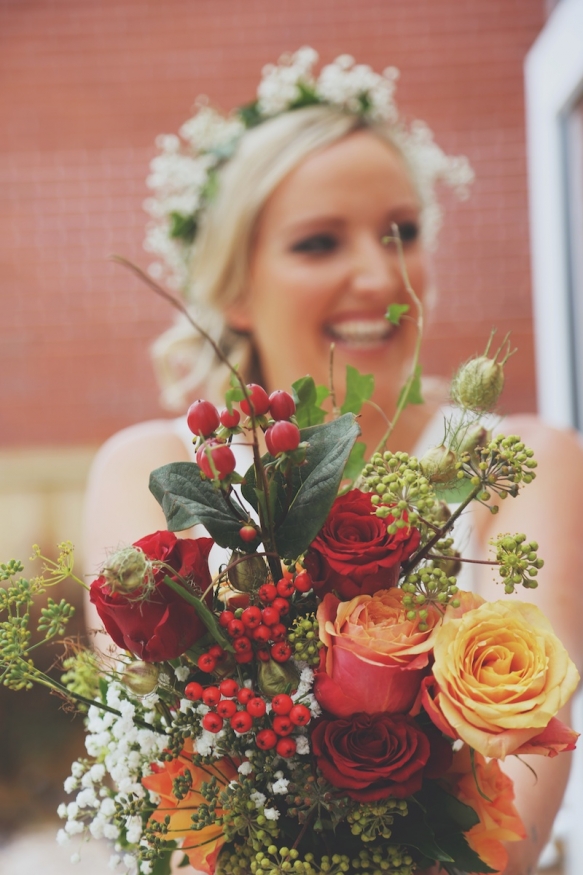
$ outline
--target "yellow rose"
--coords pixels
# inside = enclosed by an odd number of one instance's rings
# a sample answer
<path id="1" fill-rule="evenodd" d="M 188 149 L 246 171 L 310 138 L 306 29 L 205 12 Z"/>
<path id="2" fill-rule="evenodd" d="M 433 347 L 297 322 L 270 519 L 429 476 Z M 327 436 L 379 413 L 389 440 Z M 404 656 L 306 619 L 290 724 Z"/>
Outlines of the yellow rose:
<path id="1" fill-rule="evenodd" d="M 425 686 L 423 704 L 435 723 L 443 729 L 447 726 L 451 736 L 460 738 L 484 756 L 502 758 L 511 753 L 532 752 L 554 755 L 561 750 L 572 749 L 578 735 L 553 718 L 577 687 L 579 676 L 563 645 L 555 635 L 549 622 L 537 607 L 529 603 L 501 601 L 490 603 L 463 593 L 461 609 L 447 611 L 442 625 L 437 631 L 434 641 L 434 684 Z"/>

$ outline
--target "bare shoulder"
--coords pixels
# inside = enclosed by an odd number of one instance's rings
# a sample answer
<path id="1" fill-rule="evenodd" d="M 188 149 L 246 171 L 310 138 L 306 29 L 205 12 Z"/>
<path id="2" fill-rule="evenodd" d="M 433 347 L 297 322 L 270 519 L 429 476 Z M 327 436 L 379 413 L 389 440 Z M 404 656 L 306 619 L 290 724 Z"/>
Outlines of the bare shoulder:
<path id="1" fill-rule="evenodd" d="M 133 542 L 147 533 L 166 528 L 165 518 L 160 507 L 149 490 L 150 471 L 172 462 L 189 460 L 188 449 L 176 431 L 172 420 L 154 420 L 129 427 L 112 436 L 98 451 L 91 469 L 85 498 L 84 515 L 84 554 L 90 570 L 100 566 L 105 551 Z"/>
<path id="2" fill-rule="evenodd" d="M 94 459 L 94 468 L 100 469 L 100 473 L 109 467 L 124 468 L 128 465 L 132 468 L 152 460 L 160 465 L 168 462 L 188 459 L 188 453 L 183 441 L 177 433 L 173 420 L 159 419 L 136 424 L 122 430 L 111 437 L 102 446 Z"/>

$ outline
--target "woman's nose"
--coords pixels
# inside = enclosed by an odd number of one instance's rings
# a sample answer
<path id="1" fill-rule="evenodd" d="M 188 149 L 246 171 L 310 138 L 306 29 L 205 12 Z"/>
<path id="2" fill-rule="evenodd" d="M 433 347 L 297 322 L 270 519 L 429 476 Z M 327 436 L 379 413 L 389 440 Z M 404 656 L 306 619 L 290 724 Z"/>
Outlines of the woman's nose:
<path id="1" fill-rule="evenodd" d="M 398 255 L 394 247 L 388 246 L 378 239 L 366 239 L 360 241 L 354 252 L 354 261 L 352 283 L 353 291 L 361 296 L 384 296 L 393 294 L 397 289 L 401 288 L 403 281 Z"/>

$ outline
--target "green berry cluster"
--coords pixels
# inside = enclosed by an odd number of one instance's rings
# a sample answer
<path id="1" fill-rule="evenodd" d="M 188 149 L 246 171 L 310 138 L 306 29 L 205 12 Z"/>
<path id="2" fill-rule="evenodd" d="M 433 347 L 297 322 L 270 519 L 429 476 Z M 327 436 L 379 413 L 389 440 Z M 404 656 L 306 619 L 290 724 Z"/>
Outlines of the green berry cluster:
<path id="1" fill-rule="evenodd" d="M 87 649 L 81 649 L 76 653 L 64 659 L 62 664 L 65 671 L 61 677 L 61 684 L 72 693 L 93 700 L 99 698 L 99 666 L 94 651 Z M 86 710 L 88 706 L 78 703 L 79 710 Z"/>
<path id="2" fill-rule="evenodd" d="M 408 812 L 407 801 L 391 798 L 370 804 L 363 804 L 356 808 L 348 814 L 347 820 L 351 827 L 351 833 L 366 843 L 373 841 L 378 838 L 389 839 L 392 833 L 391 827 L 396 815 L 406 816 Z"/>
<path id="3" fill-rule="evenodd" d="M 395 454 L 387 451 L 382 454 L 376 453 L 364 468 L 362 476 L 366 489 L 373 493 L 371 500 L 373 505 L 377 507 L 376 515 L 382 519 L 394 517 L 388 527 L 389 533 L 394 534 L 401 528 L 418 523 L 419 516 L 431 510 L 435 502 L 435 496 L 427 478 L 423 475 L 418 459 L 405 453 L 399 452 Z"/>
<path id="4" fill-rule="evenodd" d="M 324 828 L 324 820 L 331 822 L 334 828 L 346 818 L 349 807 L 349 801 L 344 797 L 340 796 L 322 775 L 314 776 L 309 765 L 303 765 L 294 774 L 294 779 L 289 785 L 286 800 L 288 807 L 288 816 L 297 818 L 300 824 L 305 823 L 309 817 L 315 816 L 311 828 L 316 832 L 321 832 Z"/>
<path id="5" fill-rule="evenodd" d="M 358 858 L 352 860 L 352 867 L 358 871 L 365 871 L 370 875 L 412 875 L 416 870 L 416 865 L 411 856 L 400 845 L 385 845 L 380 849 L 364 849 L 359 852 Z"/>
<path id="6" fill-rule="evenodd" d="M 293 873 L 293 875 L 319 875 L 324 872 L 328 875 L 338 875 L 350 871 L 350 861 L 349 856 L 337 854 L 330 856 L 323 856 L 318 864 L 313 853 L 308 853 L 302 858 L 297 850 L 284 847 L 278 849 L 275 845 L 270 845 L 267 849 L 267 853 L 260 852 L 255 855 L 255 859 L 251 861 L 251 872 L 255 875 L 285 875 L 285 873 Z"/>
<path id="7" fill-rule="evenodd" d="M 220 794 L 220 803 L 223 809 L 222 822 L 224 833 L 227 841 L 233 841 L 238 837 L 243 836 L 247 845 L 257 852 L 263 849 L 279 836 L 277 821 L 266 818 L 263 807 L 257 808 L 256 803 L 249 798 L 255 787 L 255 783 L 246 778 L 242 777 L 239 782 L 230 785 Z"/>
<path id="8" fill-rule="evenodd" d="M 249 845 L 241 844 L 231 843 L 224 845 L 217 862 L 216 875 L 249 875 L 252 860 L 255 859 L 255 851 Z"/>
<path id="9" fill-rule="evenodd" d="M 444 607 L 451 603 L 454 608 L 460 605 L 456 597 L 458 593 L 457 580 L 455 576 L 449 576 L 442 568 L 435 566 L 433 562 L 429 562 L 407 576 L 401 587 L 404 593 L 403 600 L 404 607 L 408 609 L 407 618 L 412 621 L 419 617 L 419 631 L 427 631 L 428 627 L 426 621 L 428 614 L 427 606 L 434 603 Z"/>
<path id="10" fill-rule="evenodd" d="M 503 500 L 509 495 L 514 497 L 518 494 L 520 483 L 529 484 L 536 476 L 534 470 L 537 466 L 532 449 L 526 447 L 519 437 L 514 435 L 507 436 L 499 435 L 483 447 L 478 447 L 474 454 L 466 453 L 462 454 L 458 467 L 458 479 L 469 478 L 472 485 L 484 487 L 477 495 L 478 500 L 485 502 L 491 498 L 491 491 L 495 492 Z"/>
<path id="11" fill-rule="evenodd" d="M 503 580 L 506 594 L 513 594 L 516 586 L 521 584 L 524 588 L 531 589 L 537 588 L 538 584 L 536 578 L 539 569 L 543 567 L 544 561 L 537 556 L 538 543 L 534 541 L 527 542 L 525 534 L 520 533 L 512 535 L 500 535 L 490 542 L 496 553 L 496 559 L 499 564 L 498 571 Z"/>
<path id="12" fill-rule="evenodd" d="M 294 651 L 294 658 L 305 661 L 311 665 L 317 665 L 319 662 L 319 652 L 323 645 L 319 638 L 319 625 L 314 612 L 303 617 L 299 617 L 293 622 L 289 633 L 287 639 Z"/>

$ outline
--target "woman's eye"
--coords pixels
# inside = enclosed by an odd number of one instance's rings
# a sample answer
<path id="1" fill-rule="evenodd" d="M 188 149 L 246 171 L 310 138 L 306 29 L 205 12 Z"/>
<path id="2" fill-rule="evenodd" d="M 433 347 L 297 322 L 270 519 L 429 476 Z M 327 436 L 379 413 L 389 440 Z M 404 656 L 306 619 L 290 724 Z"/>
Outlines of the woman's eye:
<path id="1" fill-rule="evenodd" d="M 399 235 L 403 243 L 409 243 L 415 241 L 419 235 L 419 224 L 413 221 L 408 222 L 403 222 L 398 224 Z"/>
<path id="2" fill-rule="evenodd" d="M 338 244 L 337 238 L 329 234 L 316 234 L 299 241 L 292 246 L 292 251 L 295 252 L 311 254 L 323 254 L 331 252 L 335 250 Z"/>

